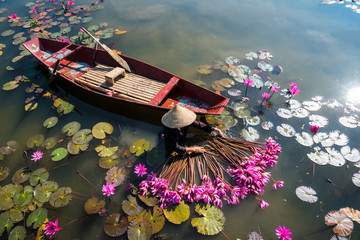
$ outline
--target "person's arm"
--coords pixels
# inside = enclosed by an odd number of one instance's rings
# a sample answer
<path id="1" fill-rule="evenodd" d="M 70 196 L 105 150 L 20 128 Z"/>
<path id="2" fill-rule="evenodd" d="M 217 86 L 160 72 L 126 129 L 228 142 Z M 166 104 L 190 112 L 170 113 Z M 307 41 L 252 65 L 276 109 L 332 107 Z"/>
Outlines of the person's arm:
<path id="1" fill-rule="evenodd" d="M 209 133 L 213 131 L 214 131 L 219 135 L 222 137 L 224 137 L 223 133 L 222 132 L 219 128 L 215 127 L 212 127 L 212 126 L 202 122 L 198 121 L 194 121 L 192 125 L 191 126 L 201 129 Z"/>

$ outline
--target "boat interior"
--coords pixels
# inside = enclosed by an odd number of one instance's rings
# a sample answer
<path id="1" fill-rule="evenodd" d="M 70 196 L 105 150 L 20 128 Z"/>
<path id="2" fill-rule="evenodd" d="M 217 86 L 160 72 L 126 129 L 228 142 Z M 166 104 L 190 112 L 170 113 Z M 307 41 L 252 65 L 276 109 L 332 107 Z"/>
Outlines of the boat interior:
<path id="1" fill-rule="evenodd" d="M 209 91 L 203 88 L 197 86 L 187 81 L 174 76 L 172 74 L 135 59 L 124 56 L 122 56 L 132 68 L 132 72 L 127 72 L 105 51 L 78 45 L 65 43 L 47 39 L 36 38 L 24 44 L 27 49 L 48 67 L 51 71 L 55 68 L 60 75 L 82 86 L 109 96 L 137 102 L 144 104 L 170 108 L 179 103 L 192 110 L 199 113 L 207 113 L 212 112 L 217 115 L 217 109 L 209 110 L 209 107 L 224 104 L 224 99 L 221 95 L 213 94 L 209 99 Z"/>

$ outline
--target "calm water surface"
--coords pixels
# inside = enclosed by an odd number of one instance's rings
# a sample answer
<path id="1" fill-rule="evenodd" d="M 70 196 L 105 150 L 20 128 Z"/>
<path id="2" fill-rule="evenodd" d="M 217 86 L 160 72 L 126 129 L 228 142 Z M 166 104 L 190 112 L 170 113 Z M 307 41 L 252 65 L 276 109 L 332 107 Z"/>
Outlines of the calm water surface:
<path id="1" fill-rule="evenodd" d="M 106 22 L 109 26 L 129 32 L 102 41 L 109 44 L 115 43 L 117 49 L 128 55 L 162 68 L 190 80 L 202 79 L 211 90 L 211 82 L 226 75 L 219 73 L 201 77 L 196 69 L 199 65 L 211 63 L 215 59 L 223 60 L 228 56 L 235 56 L 243 60 L 248 51 L 266 50 L 273 54 L 272 65 L 281 65 L 285 71 L 279 75 L 273 75 L 272 79 L 279 82 L 282 88 L 287 88 L 290 82 L 296 82 L 301 90 L 301 94 L 293 98 L 301 102 L 315 96 L 323 96 L 324 100 L 335 99 L 345 105 L 348 90 L 359 85 L 359 68 L 360 16 L 343 5 L 323 5 L 320 0 L 277 1 L 269 0 L 181 1 L 104 0 L 104 9 L 90 13 L 94 20 L 84 26 Z M 261 140 L 270 136 L 277 137 L 284 150 L 277 165 L 270 170 L 274 179 L 283 179 L 286 187 L 274 192 L 270 183 L 262 197 L 271 205 L 267 210 L 260 210 L 254 197 L 250 196 L 239 205 L 222 207 L 226 217 L 225 232 L 230 239 L 245 238 L 249 231 L 260 230 L 265 239 L 276 239 L 275 228 L 280 225 L 291 229 L 294 239 L 330 239 L 333 231 L 324 224 L 324 217 L 327 212 L 348 206 L 360 210 L 359 189 L 352 182 L 352 175 L 360 170 L 349 161 L 342 167 L 316 165 L 314 173 L 313 164 L 305 154 L 312 152 L 313 148 L 301 146 L 294 138 L 283 137 L 274 129 L 267 131 L 256 125 Z M 99 121 L 112 123 L 115 129 L 112 135 L 126 147 L 139 138 L 147 138 L 155 147 L 161 126 L 151 125 L 145 121 L 136 121 L 95 108 L 72 96 L 68 96 L 71 103 L 75 105 L 77 111 L 61 117 L 59 122 L 54 128 L 46 129 L 41 125 L 49 116 L 57 116 L 50 100 L 40 99 L 38 108 L 31 112 L 24 112 L 24 100 L 31 95 L 25 93 L 25 83 L 18 88 L 12 91 L 0 91 L 0 146 L 13 139 L 20 143 L 19 150 L 3 160 L 0 165 L 11 168 L 10 176 L 1 185 L 10 184 L 13 173 L 24 165 L 23 152 L 28 138 L 36 134 L 43 134 L 47 137 L 63 138 L 60 128 L 70 121 L 79 121 L 83 128 L 90 128 Z M 98 158 L 95 151 L 88 151 L 80 155 L 68 157 L 70 164 L 50 172 L 50 177 L 62 186 L 71 186 L 74 191 L 101 196 L 100 192 L 96 193 L 75 172 L 78 168 L 100 191 L 106 171 L 97 165 Z M 58 239 L 110 239 L 103 231 L 104 218 L 97 216 L 85 216 L 83 209 L 84 199 L 73 199 L 69 205 L 61 209 L 49 210 L 50 219 L 58 218 L 62 225 L 74 219 L 82 217 L 61 234 Z M 0 85 L 12 80 L 18 75 L 27 75 L 31 81 L 47 89 L 48 74 L 42 72 L 36 60 L 30 56 L 22 59 L 13 71 L 8 71 L 4 68 L 11 64 L 11 59 L 19 54 L 18 47 L 11 45 L 12 36 L 0 38 L 7 46 L 0 57 Z M 359 127 L 352 129 L 343 126 L 338 122 L 339 117 L 349 115 L 340 108 L 332 109 L 324 105 L 320 110 L 314 113 L 329 118 L 329 124 L 320 130 L 327 132 L 338 130 L 348 136 L 350 148 L 359 148 Z M 265 109 L 263 118 L 276 126 L 282 123 L 290 124 L 299 132 L 304 131 L 309 132 L 309 118 L 298 118 L 284 119 L 277 116 L 275 108 L 284 107 L 284 98 L 276 95 L 272 98 L 275 109 Z M 198 235 L 189 220 L 180 226 L 167 223 L 162 231 L 175 233 L 175 239 L 225 239 L 221 234 L 210 237 Z M 312 204 L 300 201 L 295 194 L 295 188 L 301 185 L 310 186 L 316 190 L 319 201 Z M 9 9 L 0 15 L 7 17 L 13 13 L 28 16 L 26 5 L 27 1 L 5 1 L 0 6 Z M 107 206 L 111 212 L 119 211 L 125 195 L 125 186 L 120 186 Z M 253 103 L 262 95 L 254 88 L 248 90 L 248 95 Z M 48 152 L 40 166 L 51 168 L 59 164 L 50 161 Z M 328 177 L 348 194 L 337 195 L 332 184 L 325 181 Z M 360 239 L 360 228 L 356 223 L 350 239 Z M 12 28 L 5 21 L 0 23 L 2 31 Z M 81 25 L 75 25 L 72 33 L 77 33 Z M 118 165 L 125 167 L 125 160 Z M 87 3 L 79 0 L 76 4 Z M 237 84 L 242 91 L 244 87 Z M 241 131 L 235 127 L 234 132 Z M 90 147 L 96 147 L 94 142 Z"/>

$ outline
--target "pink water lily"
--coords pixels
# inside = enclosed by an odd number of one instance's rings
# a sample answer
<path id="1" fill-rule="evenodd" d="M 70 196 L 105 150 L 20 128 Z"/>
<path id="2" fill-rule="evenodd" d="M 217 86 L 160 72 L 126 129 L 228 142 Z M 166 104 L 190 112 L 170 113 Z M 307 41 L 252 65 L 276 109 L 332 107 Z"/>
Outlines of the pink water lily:
<path id="1" fill-rule="evenodd" d="M 69 43 L 70 41 L 70 39 L 64 39 L 65 44 L 66 43 Z"/>
<path id="2" fill-rule="evenodd" d="M 246 79 L 245 78 L 244 83 L 246 85 L 245 98 L 247 94 L 248 87 L 253 85 L 253 81 L 250 79 Z"/>
<path id="3" fill-rule="evenodd" d="M 32 12 L 35 13 L 36 13 L 36 9 L 32 9 Z"/>
<path id="4" fill-rule="evenodd" d="M 35 152 L 30 156 L 32 157 L 31 160 L 35 162 L 39 160 L 43 157 L 43 153 L 41 151 L 37 151 Z"/>
<path id="5" fill-rule="evenodd" d="M 319 126 L 314 125 L 310 127 L 310 131 L 314 134 L 316 134 L 318 132 L 319 128 Z"/>
<path id="6" fill-rule="evenodd" d="M 67 5 L 68 4 L 70 6 L 74 5 L 74 2 L 72 1 L 68 1 Z"/>
<path id="7" fill-rule="evenodd" d="M 50 239 L 54 236 L 56 232 L 61 230 L 62 229 L 58 227 L 58 219 L 56 219 L 55 222 L 50 222 L 50 221 L 46 223 L 45 227 L 45 231 L 44 234 L 50 236 Z"/>
<path id="8" fill-rule="evenodd" d="M 280 188 L 284 186 L 284 181 L 279 180 L 275 182 L 272 187 L 274 190 L 278 190 L 276 189 Z"/>
<path id="9" fill-rule="evenodd" d="M 144 166 L 146 165 L 144 165 L 139 164 L 135 166 L 135 168 L 134 173 L 137 174 L 138 177 L 142 177 L 147 174 L 146 170 L 148 169 Z"/>
<path id="10" fill-rule="evenodd" d="M 261 209 L 264 209 L 269 207 L 269 204 L 265 201 L 261 199 L 259 199 L 259 202 L 258 202 Z"/>
<path id="11" fill-rule="evenodd" d="M 293 233 L 289 231 L 291 230 L 289 229 L 284 226 L 283 227 L 279 226 L 278 227 L 276 230 L 276 234 L 280 240 L 291 240 L 293 239 L 289 236 Z"/>
<path id="12" fill-rule="evenodd" d="M 102 189 L 103 193 L 103 195 L 107 195 L 109 198 L 111 194 L 112 195 L 113 195 L 115 190 L 115 185 L 110 183 L 105 184 L 107 185 L 103 185 Z"/>

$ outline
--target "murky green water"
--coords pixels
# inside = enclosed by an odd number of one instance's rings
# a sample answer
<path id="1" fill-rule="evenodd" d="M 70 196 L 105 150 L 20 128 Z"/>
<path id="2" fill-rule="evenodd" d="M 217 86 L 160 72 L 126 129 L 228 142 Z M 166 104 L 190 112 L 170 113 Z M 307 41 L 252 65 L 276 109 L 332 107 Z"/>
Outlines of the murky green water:
<path id="1" fill-rule="evenodd" d="M 74 25 L 71 34 L 77 33 L 80 27 L 107 22 L 109 27 L 127 30 L 127 34 L 117 35 L 102 42 L 110 44 L 115 43 L 117 49 L 128 55 L 159 67 L 190 80 L 202 80 L 210 90 L 212 81 L 229 75 L 219 72 L 208 75 L 200 75 L 196 70 L 199 65 L 209 64 L 216 59 L 223 60 L 228 56 L 236 56 L 246 65 L 254 67 L 256 63 L 245 60 L 245 54 L 250 51 L 262 50 L 271 52 L 274 57 L 270 62 L 273 66 L 280 65 L 285 70 L 279 75 L 270 76 L 281 85 L 281 89 L 286 88 L 290 82 L 296 82 L 301 90 L 301 94 L 293 98 L 301 102 L 316 96 L 323 96 L 324 100 L 335 99 L 345 106 L 347 92 L 352 88 L 359 85 L 359 25 L 360 15 L 339 4 L 325 5 L 318 1 L 231 0 L 221 1 L 204 0 L 196 1 L 128 1 L 104 0 L 103 9 L 90 12 L 93 19 L 90 23 Z M 276 114 L 277 108 L 283 108 L 285 99 L 278 94 L 273 97 L 274 109 L 264 109 L 263 120 L 272 121 L 275 126 L 271 131 L 264 131 L 259 125 L 254 127 L 259 131 L 261 141 L 269 136 L 276 137 L 284 149 L 277 165 L 270 170 L 274 179 L 285 180 L 285 187 L 274 192 L 268 184 L 263 198 L 271 205 L 268 209 L 261 210 L 253 195 L 246 198 L 240 205 L 222 207 L 226 217 L 224 232 L 230 239 L 245 238 L 249 231 L 260 230 L 265 239 L 276 239 L 275 228 L 280 225 L 291 228 L 293 239 L 330 239 L 333 231 L 324 224 L 324 217 L 327 212 L 345 207 L 360 209 L 359 188 L 352 183 L 352 175 L 360 170 L 348 161 L 341 167 L 313 165 L 306 154 L 313 152 L 316 144 L 310 147 L 301 146 L 293 137 L 287 138 L 276 132 L 276 126 L 286 123 L 294 127 L 297 132 L 310 132 L 309 118 L 282 119 Z M 93 107 L 70 95 L 69 100 L 77 109 L 70 114 L 61 116 L 57 125 L 49 130 L 41 125 L 49 116 L 58 116 L 49 99 L 39 98 L 39 106 L 32 112 L 24 111 L 25 99 L 32 95 L 24 91 L 31 83 L 22 83 L 13 91 L 0 91 L 0 146 L 5 145 L 8 140 L 16 140 L 21 145 L 17 151 L 0 162 L 0 166 L 6 166 L 11 169 L 9 177 L 2 182 L 2 186 L 11 182 L 11 177 L 17 169 L 25 166 L 23 155 L 28 137 L 38 134 L 65 139 L 60 129 L 69 121 L 79 121 L 83 128 L 90 128 L 99 121 L 110 122 L 114 127 L 113 137 L 124 146 L 128 146 L 137 139 L 146 138 L 155 147 L 161 126 L 152 125 L 142 121 L 137 121 Z M 101 189 L 106 171 L 98 166 L 98 156 L 93 149 L 76 156 L 71 156 L 60 162 L 51 162 L 48 150 L 39 165 L 50 169 L 62 163 L 70 162 L 63 167 L 50 171 L 50 179 L 58 182 L 60 186 L 70 186 L 76 192 L 101 197 Z M 74 219 L 81 218 L 59 235 L 59 239 L 111 239 L 102 231 L 105 218 L 97 215 L 87 216 L 83 209 L 85 198 L 74 198 L 68 206 L 58 209 L 49 209 L 48 217 L 53 220 L 58 218 L 61 226 Z M 47 82 L 49 74 L 42 72 L 37 60 L 30 56 L 24 58 L 15 65 L 10 61 L 19 54 L 18 46 L 12 46 L 12 36 L 1 37 L 0 42 L 7 45 L 0 57 L 0 86 L 20 75 L 26 75 L 33 82 L 48 90 Z M 359 149 L 359 128 L 347 128 L 339 123 L 339 118 L 352 114 L 359 115 L 358 110 L 345 112 L 343 107 L 333 108 L 323 105 L 319 111 L 311 112 L 328 118 L 329 124 L 320 130 L 328 133 L 337 129 L 349 138 L 348 146 Z M 162 232 L 175 234 L 172 239 L 226 239 L 221 233 L 212 237 L 205 237 L 196 233 L 189 220 L 181 225 L 166 224 Z M 29 16 L 28 9 L 25 5 L 28 1 L 5 1 L 0 3 L 0 8 L 8 8 L 0 17 L 6 17 L 14 13 L 20 16 Z M 301 185 L 310 186 L 317 192 L 318 201 L 312 204 L 300 201 L 295 194 L 295 188 Z M 125 195 L 125 185 L 121 185 L 106 206 L 112 212 L 119 211 Z M 251 87 L 248 91 L 251 106 L 258 111 L 256 100 L 261 99 L 261 92 Z M 2 31 L 13 29 L 17 32 L 29 30 L 21 27 L 11 27 L 6 20 L 0 23 Z M 76 172 L 77 169 L 99 189 L 96 193 Z M 351 239 L 360 239 L 359 224 L 355 223 Z M 329 179 L 346 191 L 340 193 L 324 179 Z M 119 166 L 126 168 L 129 173 L 133 170 L 125 167 L 126 159 L 119 162 Z M 236 88 L 245 91 L 243 84 L 236 84 Z M 95 148 L 99 142 L 93 142 L 88 149 Z M 76 1 L 76 4 L 91 4 L 87 1 Z M 9 65 L 16 69 L 10 72 L 5 69 Z M 233 132 L 240 132 L 239 127 L 234 127 Z M 339 151 L 342 147 L 334 145 L 335 149 Z M 65 141 L 58 146 L 66 146 Z"/>

